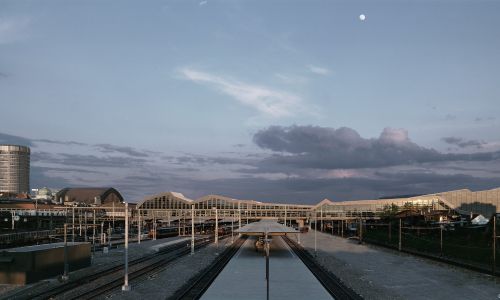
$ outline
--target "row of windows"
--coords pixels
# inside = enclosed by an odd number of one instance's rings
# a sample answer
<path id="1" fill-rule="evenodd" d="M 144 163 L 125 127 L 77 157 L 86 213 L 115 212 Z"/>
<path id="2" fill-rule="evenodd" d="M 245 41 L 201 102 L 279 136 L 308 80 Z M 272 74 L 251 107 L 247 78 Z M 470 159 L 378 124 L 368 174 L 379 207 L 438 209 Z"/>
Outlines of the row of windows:
<path id="1" fill-rule="evenodd" d="M 180 200 L 170 196 L 165 196 L 161 197 L 157 197 L 146 201 L 139 207 L 143 209 L 190 209 L 193 204 L 195 209 L 210 209 L 214 208 L 221 209 L 256 210 L 281 210 L 298 211 L 307 210 L 310 208 L 290 205 L 274 205 L 255 203 L 242 202 L 235 200 L 230 200 L 215 198 L 211 198 L 203 201 L 192 203 L 185 202 L 184 200 Z"/>

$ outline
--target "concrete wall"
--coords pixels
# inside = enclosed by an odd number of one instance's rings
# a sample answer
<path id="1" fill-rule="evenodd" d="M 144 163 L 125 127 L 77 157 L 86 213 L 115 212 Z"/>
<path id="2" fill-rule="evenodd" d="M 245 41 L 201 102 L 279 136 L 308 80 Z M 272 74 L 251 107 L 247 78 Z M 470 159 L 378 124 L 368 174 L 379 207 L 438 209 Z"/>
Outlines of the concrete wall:
<path id="1" fill-rule="evenodd" d="M 24 284 L 36 282 L 40 280 L 64 274 L 64 243 L 56 243 L 56 244 L 40 245 L 28 247 L 7 249 L 4 251 L 0 252 L 0 283 L 5 284 Z M 91 250 L 90 243 L 68 243 L 68 258 L 69 270 L 71 271 L 90 266 L 91 262 Z"/>

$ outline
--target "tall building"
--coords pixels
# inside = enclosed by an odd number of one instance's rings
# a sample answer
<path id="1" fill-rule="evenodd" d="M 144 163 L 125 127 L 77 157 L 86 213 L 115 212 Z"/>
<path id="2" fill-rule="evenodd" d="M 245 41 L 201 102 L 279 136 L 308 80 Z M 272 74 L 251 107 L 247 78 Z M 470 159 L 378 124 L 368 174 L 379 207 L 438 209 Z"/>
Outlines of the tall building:
<path id="1" fill-rule="evenodd" d="M 0 193 L 11 193 L 16 194 L 25 193 L 29 193 L 30 159 L 30 148 L 25 146 L 11 145 L 0 145 Z"/>

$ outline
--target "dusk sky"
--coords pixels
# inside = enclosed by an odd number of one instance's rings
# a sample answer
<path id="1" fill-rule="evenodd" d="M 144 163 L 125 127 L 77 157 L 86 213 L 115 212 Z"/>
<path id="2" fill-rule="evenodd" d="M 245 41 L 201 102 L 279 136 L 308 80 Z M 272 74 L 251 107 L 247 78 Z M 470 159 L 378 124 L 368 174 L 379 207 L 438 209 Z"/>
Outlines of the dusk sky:
<path id="1" fill-rule="evenodd" d="M 128 201 L 135 202 L 148 195 L 166 191 L 177 191 L 192 199 L 210 193 L 243 199 L 297 203 L 316 203 L 325 198 L 333 200 L 370 199 L 394 195 L 428 193 L 466 188 L 474 190 L 500 187 L 500 1 L 463 0 L 327 1 L 218 1 L 214 0 L 192 1 L 46 1 L 0 0 L 0 143 L 29 145 L 32 150 L 31 187 L 110 186 L 117 188 Z"/>

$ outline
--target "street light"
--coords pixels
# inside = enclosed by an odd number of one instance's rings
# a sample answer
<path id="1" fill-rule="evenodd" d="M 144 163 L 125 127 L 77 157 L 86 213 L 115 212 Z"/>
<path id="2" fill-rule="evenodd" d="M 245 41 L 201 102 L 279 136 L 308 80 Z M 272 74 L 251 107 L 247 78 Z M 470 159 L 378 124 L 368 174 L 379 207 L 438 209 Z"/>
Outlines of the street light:
<path id="1" fill-rule="evenodd" d="M 128 204 L 126 201 L 125 206 L 125 247 L 124 251 L 125 257 L 125 265 L 124 284 L 122 287 L 122 291 L 130 291 L 130 287 L 128 284 L 128 235 L 129 231 L 128 212 Z"/>
<path id="2" fill-rule="evenodd" d="M 217 207 L 212 207 L 213 210 L 215 210 L 215 243 L 218 248 L 218 212 Z"/>
<path id="3" fill-rule="evenodd" d="M 194 233 L 195 228 L 194 223 L 195 213 L 194 209 L 194 205 L 192 205 L 191 208 L 191 232 L 191 255 L 195 254 L 194 253 L 195 244 Z"/>
<path id="4" fill-rule="evenodd" d="M 69 279 L 68 272 L 69 267 L 68 262 L 68 258 L 67 239 L 67 225 L 65 222 L 64 227 L 64 273 L 61 280 L 66 281 Z"/>
<path id="5" fill-rule="evenodd" d="M 264 245 L 265 249 L 266 261 L 266 299 L 269 299 L 269 252 L 270 250 L 268 236 L 268 229 L 266 229 L 265 234 Z"/>
<path id="6" fill-rule="evenodd" d="M 314 235 L 314 255 L 317 256 L 317 212 L 318 211 L 314 210 L 314 222 L 315 226 Z"/>

